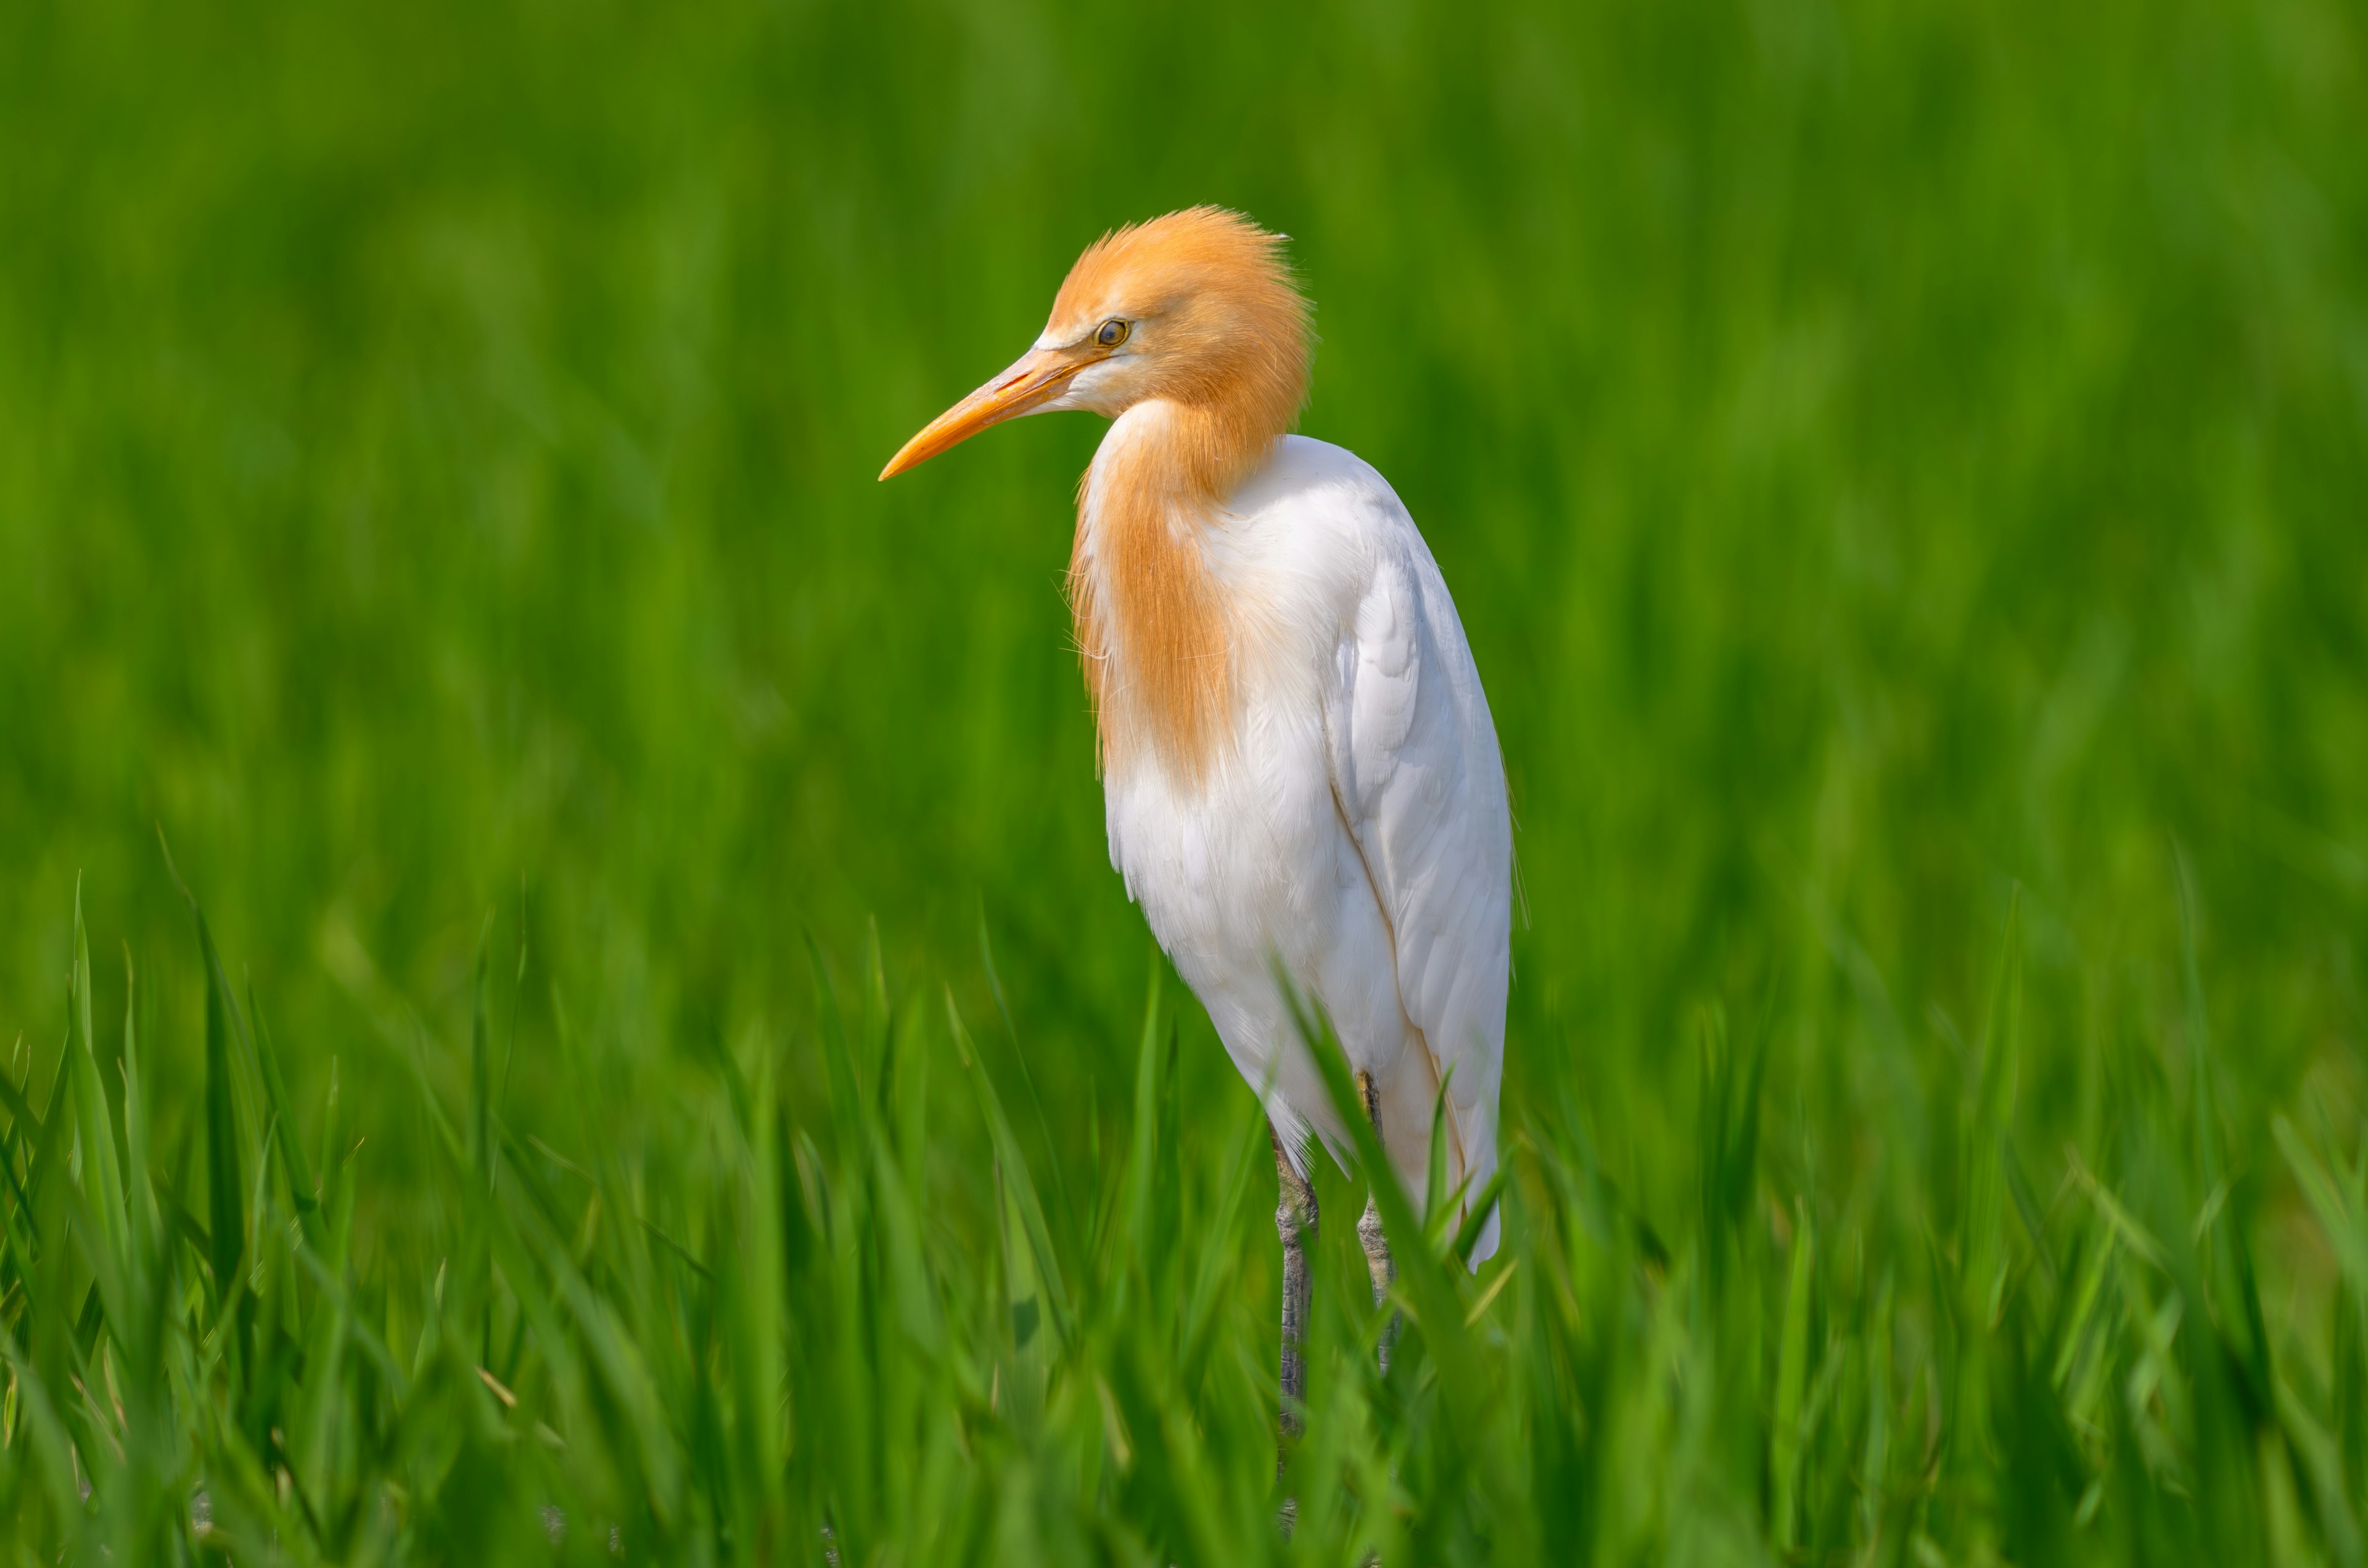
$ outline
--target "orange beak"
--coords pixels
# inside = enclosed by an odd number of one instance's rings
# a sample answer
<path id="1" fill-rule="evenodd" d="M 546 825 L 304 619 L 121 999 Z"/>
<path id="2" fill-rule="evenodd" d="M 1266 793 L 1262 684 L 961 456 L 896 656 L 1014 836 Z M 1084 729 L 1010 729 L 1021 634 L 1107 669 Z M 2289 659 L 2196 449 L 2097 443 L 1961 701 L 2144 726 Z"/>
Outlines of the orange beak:
<path id="1" fill-rule="evenodd" d="M 991 426 L 1032 412 L 1058 395 L 1072 377 L 1095 360 L 1059 350 L 1036 348 L 925 426 L 900 449 L 878 476 L 883 482 L 955 446 Z"/>

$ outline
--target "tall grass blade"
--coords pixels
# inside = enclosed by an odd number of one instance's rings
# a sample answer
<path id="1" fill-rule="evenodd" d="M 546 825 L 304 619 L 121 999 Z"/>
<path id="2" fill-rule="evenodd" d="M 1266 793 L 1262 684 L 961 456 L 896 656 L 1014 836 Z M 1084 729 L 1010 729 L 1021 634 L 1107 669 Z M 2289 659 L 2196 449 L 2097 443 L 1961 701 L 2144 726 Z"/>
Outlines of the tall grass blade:
<path id="1" fill-rule="evenodd" d="M 242 1155 L 232 1078 L 233 1025 L 230 1001 L 202 914 L 196 915 L 200 950 L 205 960 L 204 1118 L 209 1203 L 207 1226 L 217 1301 L 226 1302 L 233 1291 L 244 1247 L 246 1224 Z"/>
<path id="2" fill-rule="evenodd" d="M 111 1115 L 97 1058 L 93 1022 L 92 979 L 87 941 L 77 885 L 74 927 L 73 1024 L 74 1039 L 65 1054 L 66 1070 L 73 1079 L 75 1128 L 83 1181 L 83 1198 L 94 1217 L 97 1244 L 105 1251 L 107 1264 L 120 1271 L 130 1258 L 129 1221 Z"/>
<path id="3" fill-rule="evenodd" d="M 492 1125 L 493 1101 L 488 1016 L 489 957 L 494 916 L 489 913 L 483 926 L 472 965 L 471 994 L 469 1124 L 471 1131 L 471 1155 L 480 1183 L 487 1192 L 495 1187 L 495 1175 Z"/>
<path id="4" fill-rule="evenodd" d="M 1807 1392 L 1810 1310 L 1816 1273 L 1816 1235 L 1805 1203 L 1796 1203 L 1788 1287 L 1779 1342 L 1777 1378 L 1770 1456 L 1774 1537 L 1779 1551 L 1790 1552 L 1800 1545 L 1800 1491 L 1803 1480 L 1804 1406 Z"/>
<path id="5" fill-rule="evenodd" d="M 254 1052 L 269 1114 L 287 1133 L 278 1141 L 282 1173 L 290 1197 L 309 1242 L 317 1247 L 322 1242 L 318 1206 L 318 1188 L 300 1139 L 292 1133 L 297 1124 L 266 1021 L 250 985 L 245 1017 L 252 1028 Z"/>
<path id="6" fill-rule="evenodd" d="M 1152 964 L 1143 1024 L 1138 1037 L 1132 1125 L 1121 1180 L 1121 1199 L 1114 1211 L 1122 1226 L 1111 1240 L 1116 1257 L 1140 1260 L 1153 1233 L 1152 1208 L 1160 1156 L 1158 1134 L 1166 1089 L 1160 1028 L 1162 966 L 1156 961 Z"/>
<path id="7" fill-rule="evenodd" d="M 987 1129 L 1000 1177 L 1010 1202 L 1016 1207 L 1036 1271 L 1042 1281 L 1051 1312 L 1051 1328 L 1064 1345 L 1075 1334 L 1076 1317 L 1033 1179 L 982 1059 L 962 1020 L 950 991 L 944 998 L 948 1025 L 960 1059 L 970 1074 Z"/>

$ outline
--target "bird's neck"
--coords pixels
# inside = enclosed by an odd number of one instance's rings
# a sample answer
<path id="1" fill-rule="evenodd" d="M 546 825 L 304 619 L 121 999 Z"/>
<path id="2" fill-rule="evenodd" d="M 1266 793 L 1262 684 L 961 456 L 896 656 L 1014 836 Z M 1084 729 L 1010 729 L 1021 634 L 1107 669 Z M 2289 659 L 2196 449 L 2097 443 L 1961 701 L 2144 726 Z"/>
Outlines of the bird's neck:
<path id="1" fill-rule="evenodd" d="M 1269 456 L 1277 433 L 1255 428 L 1234 409 L 1154 400 L 1133 406 L 1115 419 L 1083 482 L 1068 585 L 1086 678 L 1095 704 L 1103 768 L 1117 773 L 1149 762 L 1191 782 L 1203 778 L 1229 740 L 1235 707 L 1235 628 L 1225 593 L 1208 559 L 1209 534 L 1224 521 L 1225 498 Z"/>

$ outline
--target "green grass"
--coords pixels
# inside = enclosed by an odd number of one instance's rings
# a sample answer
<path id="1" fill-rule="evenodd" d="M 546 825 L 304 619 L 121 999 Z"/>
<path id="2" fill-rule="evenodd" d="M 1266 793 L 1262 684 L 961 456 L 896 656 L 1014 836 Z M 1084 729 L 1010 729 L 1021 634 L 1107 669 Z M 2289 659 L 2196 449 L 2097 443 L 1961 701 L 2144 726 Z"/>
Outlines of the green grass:
<path id="1" fill-rule="evenodd" d="M 29 0 L 0 14 L 0 1050 L 13 1046 L 0 1112 L 0 1533 L 18 1561 L 611 1562 L 1436 1562 L 2362 1563 L 2368 1552 L 2368 25 L 2342 4 L 1710 4 L 1295 7 L 425 4 L 363 8 Z M 1524 893 L 1508 1050 L 1507 1245 L 1475 1278 L 1403 1244 L 1409 1326 L 1389 1381 L 1372 1377 L 1355 1177 L 1326 1170 L 1298 1533 L 1275 1532 L 1273 1183 L 1256 1108 L 1108 870 L 1087 718 L 1056 586 L 1092 420 L 1025 421 L 883 487 L 871 478 L 904 437 L 1032 337 L 1065 263 L 1108 224 L 1210 199 L 1292 233 L 1324 335 L 1305 429 L 1374 460 L 1421 519 L 1463 609 L 1505 741 Z"/>

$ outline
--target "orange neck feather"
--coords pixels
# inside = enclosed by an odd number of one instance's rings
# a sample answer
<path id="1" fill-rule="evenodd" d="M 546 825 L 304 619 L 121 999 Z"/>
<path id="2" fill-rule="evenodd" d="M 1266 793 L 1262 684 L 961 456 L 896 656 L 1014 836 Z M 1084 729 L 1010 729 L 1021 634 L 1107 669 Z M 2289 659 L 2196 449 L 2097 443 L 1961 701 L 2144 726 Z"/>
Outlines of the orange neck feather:
<path id="1" fill-rule="evenodd" d="M 1081 485 L 1078 521 L 1068 579 L 1077 643 L 1096 711 L 1104 768 L 1117 768 L 1146 754 L 1189 781 L 1203 778 L 1231 728 L 1234 691 L 1233 631 L 1224 597 L 1206 560 L 1206 532 L 1222 521 L 1224 499 L 1263 459 L 1274 437 L 1244 429 L 1220 409 L 1175 407 L 1162 426 L 1099 457 Z"/>
<path id="2" fill-rule="evenodd" d="M 1084 480 L 1068 581 L 1077 642 L 1097 714 L 1103 767 L 1122 768 L 1146 756 L 1189 782 L 1201 780 L 1233 731 L 1235 660 L 1233 617 L 1206 554 L 1209 531 L 1224 525 L 1225 500 L 1268 457 L 1305 399 L 1309 339 L 1307 308 L 1281 260 L 1279 239 L 1234 214 L 1203 207 L 1108 235 L 1078 260 L 1056 301 L 1053 320 L 1102 308 L 1094 301 L 1123 293 L 1158 300 L 1156 399 L 1161 417 L 1105 444 Z"/>

